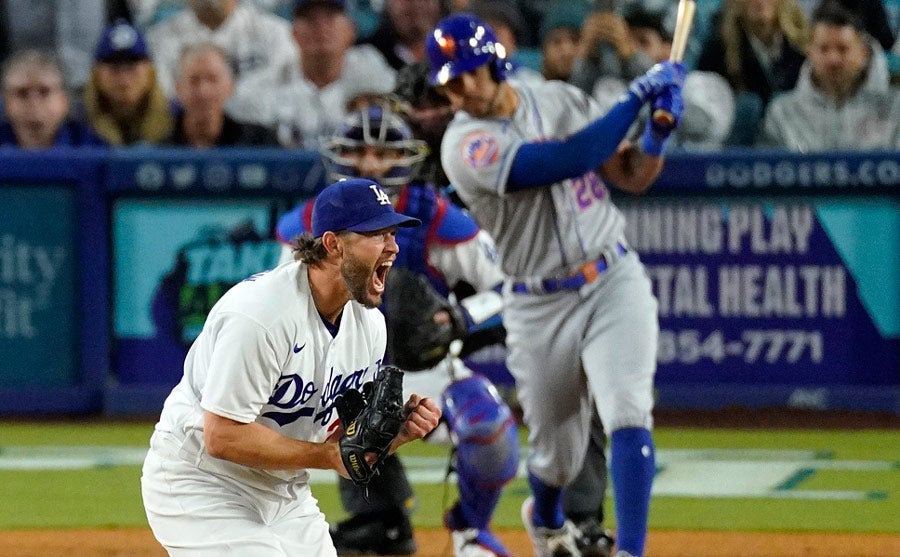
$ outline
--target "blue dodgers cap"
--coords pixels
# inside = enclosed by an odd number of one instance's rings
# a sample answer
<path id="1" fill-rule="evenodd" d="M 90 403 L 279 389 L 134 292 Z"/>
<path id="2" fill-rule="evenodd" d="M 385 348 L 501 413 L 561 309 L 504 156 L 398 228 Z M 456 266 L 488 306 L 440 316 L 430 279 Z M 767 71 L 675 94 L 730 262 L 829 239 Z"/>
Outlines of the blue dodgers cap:
<path id="1" fill-rule="evenodd" d="M 312 233 L 314 237 L 320 237 L 327 231 L 337 232 L 346 230 L 354 232 L 371 232 L 394 226 L 413 227 L 422 224 L 418 219 L 395 212 L 389 197 L 377 183 L 367 179 L 356 178 L 336 182 L 326 187 L 316 196 L 312 213 Z"/>
<path id="2" fill-rule="evenodd" d="M 95 52 L 95 59 L 100 62 L 123 62 L 145 60 L 150 58 L 146 42 L 141 32 L 126 21 L 120 19 L 105 28 L 102 33 Z"/>

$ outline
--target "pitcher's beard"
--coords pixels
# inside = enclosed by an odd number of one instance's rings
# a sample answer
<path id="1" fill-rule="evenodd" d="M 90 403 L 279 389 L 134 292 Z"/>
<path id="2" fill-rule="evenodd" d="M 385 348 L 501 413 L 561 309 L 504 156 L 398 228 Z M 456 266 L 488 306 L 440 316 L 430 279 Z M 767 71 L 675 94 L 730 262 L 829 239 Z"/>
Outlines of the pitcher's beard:
<path id="1" fill-rule="evenodd" d="M 379 295 L 377 301 L 373 302 L 368 291 L 369 281 L 374 271 L 361 262 L 345 258 L 341 267 L 341 272 L 344 280 L 352 299 L 370 309 L 379 307 L 382 298 Z"/>

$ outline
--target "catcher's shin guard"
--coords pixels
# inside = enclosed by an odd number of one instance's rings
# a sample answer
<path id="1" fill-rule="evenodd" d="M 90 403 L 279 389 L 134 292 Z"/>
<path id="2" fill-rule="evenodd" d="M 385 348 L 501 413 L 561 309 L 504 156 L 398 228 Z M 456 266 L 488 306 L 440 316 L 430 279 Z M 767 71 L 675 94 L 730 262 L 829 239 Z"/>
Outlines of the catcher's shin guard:
<path id="1" fill-rule="evenodd" d="M 453 530 L 465 527 L 486 528 L 492 515 L 504 485 L 515 476 L 519 461 L 518 433 L 514 418 L 508 406 L 502 401 L 493 385 L 482 376 L 475 375 L 451 384 L 442 395 L 443 414 L 450 428 L 456 448 L 456 468 L 461 499 L 448 518 L 448 524 Z"/>

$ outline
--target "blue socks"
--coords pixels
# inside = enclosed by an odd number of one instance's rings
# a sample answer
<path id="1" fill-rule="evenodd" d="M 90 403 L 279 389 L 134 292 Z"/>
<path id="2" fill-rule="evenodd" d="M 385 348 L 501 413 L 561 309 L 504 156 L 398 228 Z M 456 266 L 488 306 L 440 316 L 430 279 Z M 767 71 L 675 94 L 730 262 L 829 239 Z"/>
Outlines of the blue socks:
<path id="1" fill-rule="evenodd" d="M 616 550 L 625 551 L 634 556 L 644 555 L 651 489 L 655 470 L 655 451 L 650 431 L 643 428 L 627 428 L 612 432 L 611 440 L 610 472 L 613 486 L 616 516 Z"/>
<path id="2" fill-rule="evenodd" d="M 651 489 L 655 471 L 655 449 L 650 431 L 643 428 L 627 428 L 612 432 L 611 439 L 610 473 L 613 484 L 616 516 L 616 548 L 638 557 L 644 554 L 646 540 Z M 533 521 L 535 526 L 556 529 L 563 525 L 562 496 L 564 488 L 549 486 L 529 472 L 528 479 L 534 499 Z"/>
<path id="3" fill-rule="evenodd" d="M 452 529 L 476 528 L 481 529 L 487 529 L 502 492 L 503 484 L 493 486 L 476 481 L 468 475 L 458 471 L 459 500 L 448 515 L 447 520 L 447 526 Z"/>
<path id="4" fill-rule="evenodd" d="M 564 523 L 564 517 L 562 507 L 562 500 L 563 488 L 550 486 L 546 485 L 538 478 L 530 472 L 528 474 L 528 480 L 534 499 L 534 511 L 532 519 L 534 526 L 555 529 L 561 528 Z"/>

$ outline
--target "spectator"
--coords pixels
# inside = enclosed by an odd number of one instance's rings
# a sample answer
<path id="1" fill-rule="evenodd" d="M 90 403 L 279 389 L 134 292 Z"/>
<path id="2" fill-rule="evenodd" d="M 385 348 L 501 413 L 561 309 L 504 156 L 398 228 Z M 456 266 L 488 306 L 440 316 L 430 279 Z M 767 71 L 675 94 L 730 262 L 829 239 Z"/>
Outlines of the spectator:
<path id="1" fill-rule="evenodd" d="M 712 72 L 691 71 L 687 76 L 682 91 L 684 110 L 681 119 L 668 144 L 668 148 L 700 151 L 720 149 L 726 144 L 734 121 L 734 94 L 724 77 Z M 669 59 L 672 39 L 671 32 L 664 26 L 662 13 L 652 13 L 634 7 L 625 17 L 631 37 L 638 48 L 655 64 Z M 591 94 L 604 111 L 614 106 L 620 97 L 627 92 L 628 82 L 618 78 L 606 76 L 599 78 Z"/>
<path id="2" fill-rule="evenodd" d="M 365 44 L 370 44 L 380 51 L 392 68 L 398 70 L 408 64 L 425 60 L 425 40 L 437 23 L 441 16 L 441 0 L 385 0 L 385 7 L 381 15 L 378 26 L 370 38 L 365 40 Z"/>
<path id="3" fill-rule="evenodd" d="M 529 59 L 534 57 L 528 54 L 537 52 L 530 49 L 524 53 L 518 49 L 519 39 L 525 26 L 522 14 L 513 0 L 476 0 L 470 3 L 470 10 L 493 28 L 501 44 L 505 47 L 509 66 L 508 77 L 525 81 L 543 81 L 543 76 L 536 69 L 529 67 L 529 63 L 539 68 L 539 63 L 535 63 Z"/>
<path id="4" fill-rule="evenodd" d="M 176 14 L 186 7 L 189 0 L 124 0 L 133 16 L 133 23 L 140 28 L 146 29 Z M 293 0 L 243 0 L 244 2 L 262 10 L 270 12 L 289 19 Z"/>
<path id="5" fill-rule="evenodd" d="M 682 92 L 685 109 L 680 123 L 674 133 L 671 145 L 689 150 L 712 150 L 722 148 L 729 136 L 734 119 L 734 95 L 727 81 L 716 72 L 692 71 L 687 76 Z M 653 13 L 634 8 L 625 15 L 634 43 L 655 63 L 669 59 L 672 43 L 672 32 L 664 26 L 663 13 Z M 623 82 L 622 93 L 626 89 Z"/>
<path id="6" fill-rule="evenodd" d="M 86 123 L 70 118 L 70 99 L 60 61 L 52 55 L 34 50 L 24 50 L 13 55 L 4 63 L 2 75 L 4 119 L 0 125 L 0 146 L 10 146 L 30 150 L 64 146 L 101 146 L 106 144 Z"/>
<path id="7" fill-rule="evenodd" d="M 239 0 L 188 0 L 189 7 L 148 29 L 147 38 L 160 82 L 167 96 L 172 97 L 179 63 L 178 56 L 187 45 L 205 42 L 216 44 L 225 52 L 236 81 L 240 81 L 249 75 L 264 68 L 277 69 L 290 65 L 296 58 L 296 48 L 291 40 L 289 23 L 275 15 L 261 11 L 252 5 L 239 3 Z"/>
<path id="8" fill-rule="evenodd" d="M 91 78 L 85 87 L 84 104 L 88 120 L 94 128 L 105 140 L 114 145 L 129 145 L 137 143 L 160 143 L 169 133 L 173 122 L 167 100 L 156 80 L 156 74 L 143 36 L 139 30 L 122 19 L 114 24 L 106 27 L 96 50 L 96 59 Z"/>
<path id="9" fill-rule="evenodd" d="M 26 50 L 36 50 L 52 53 L 59 59 L 67 85 L 71 90 L 80 91 L 88 78 L 93 61 L 93 51 L 104 25 L 110 15 L 117 12 L 115 2 L 102 0 L 6 0 L 0 3 L 0 59 L 6 59 L 14 53 Z"/>
<path id="10" fill-rule="evenodd" d="M 796 83 L 808 41 L 808 24 L 797 0 L 725 0 L 716 33 L 708 39 L 702 50 L 697 66 L 698 70 L 716 72 L 726 78 L 736 93 L 751 93 L 757 96 L 765 106 L 774 94 L 792 89 Z"/>
<path id="11" fill-rule="evenodd" d="M 527 24 L 521 41 L 524 46 L 535 47 L 540 48 L 540 25 L 547 15 L 560 0 L 516 0 L 524 16 Z M 614 0 L 563 0 L 565 3 L 578 4 L 587 4 L 592 7 L 595 7 L 606 1 L 612 4 Z"/>
<path id="12" fill-rule="evenodd" d="M 395 84 L 395 71 L 387 63 L 382 55 L 370 45 L 354 45 L 354 28 L 341 0 L 300 0 L 295 7 L 293 23 L 293 37 L 299 47 L 299 55 L 288 69 L 260 74 L 240 85 L 229 109 L 230 114 L 275 128 L 281 146 L 317 149 L 320 138 L 332 134 L 345 115 L 347 102 L 361 92 L 389 92 Z"/>
<path id="13" fill-rule="evenodd" d="M 234 80 L 225 52 L 219 47 L 211 43 L 200 43 L 186 47 L 180 58 L 178 75 L 175 87 L 178 98 L 184 110 L 176 120 L 175 128 L 164 143 L 201 148 L 224 146 L 277 146 L 277 141 L 274 133 L 267 128 L 253 124 L 240 122 L 225 114 L 225 106 L 234 91 Z"/>
<path id="14" fill-rule="evenodd" d="M 735 93 L 735 121 L 729 143 L 746 146 L 753 145 L 768 103 L 774 94 L 793 89 L 804 60 L 808 38 L 808 23 L 797 0 L 726 0 L 716 22 L 713 26 L 714 31 L 703 46 L 697 65 L 698 70 L 715 72 L 726 78 Z"/>
<path id="15" fill-rule="evenodd" d="M 761 144 L 781 146 L 797 151 L 856 149 L 900 148 L 900 90 L 890 86 L 886 59 L 880 45 L 865 32 L 863 23 L 859 18 L 837 5 L 823 5 L 814 16 L 812 37 L 808 61 L 804 64 L 796 89 L 773 100 L 767 111 Z"/>
<path id="16" fill-rule="evenodd" d="M 816 10 L 827 2 L 836 2 L 848 11 L 856 15 L 861 21 L 868 34 L 879 42 L 884 51 L 889 51 L 895 42 L 895 34 L 885 6 L 885 0 L 798 0 L 808 20 L 811 20 Z"/>
<path id="17" fill-rule="evenodd" d="M 589 11 L 583 3 L 577 2 L 555 1 L 541 22 L 540 31 L 542 54 L 542 65 L 541 72 L 545 79 L 569 80 L 573 69 L 578 50 L 581 32 L 581 27 Z"/>
<path id="18" fill-rule="evenodd" d="M 610 10 L 597 10 L 588 14 L 582 26 L 576 58 L 569 82 L 590 94 L 601 77 L 614 77 L 628 82 L 643 74 L 651 67 L 652 63 L 646 55 L 637 48 L 629 33 L 627 24 L 621 16 Z"/>

